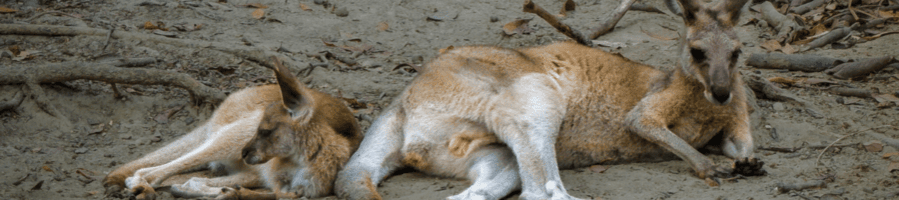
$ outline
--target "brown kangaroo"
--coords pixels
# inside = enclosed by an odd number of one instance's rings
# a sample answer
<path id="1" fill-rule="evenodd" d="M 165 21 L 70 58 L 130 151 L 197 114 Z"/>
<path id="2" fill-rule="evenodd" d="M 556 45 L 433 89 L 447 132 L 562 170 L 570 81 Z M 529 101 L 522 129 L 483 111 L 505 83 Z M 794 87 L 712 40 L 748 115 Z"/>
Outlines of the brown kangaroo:
<path id="1" fill-rule="evenodd" d="M 559 168 L 572 168 L 600 164 L 659 160 L 679 157 L 690 164 L 700 178 L 728 176 L 733 166 L 720 166 L 696 150 L 718 136 L 723 153 L 734 159 L 734 166 L 760 170 L 762 163 L 753 157 L 753 141 L 750 131 L 747 100 L 739 74 L 735 68 L 741 45 L 733 29 L 738 19 L 741 8 L 747 0 L 726 0 L 717 5 L 708 7 L 692 1 L 680 0 L 687 32 L 682 40 L 681 64 L 672 73 L 634 62 L 620 56 L 570 42 L 564 42 L 533 48 L 511 49 L 487 46 L 462 47 L 446 51 L 428 64 L 372 125 L 358 150 L 339 174 L 335 188 L 337 196 L 349 199 L 381 199 L 375 187 L 395 170 L 403 166 L 409 166 L 426 173 L 446 177 L 467 178 L 473 182 L 469 188 L 447 199 L 498 199 L 517 189 L 522 189 L 521 199 L 576 199 L 568 194 L 560 179 Z"/>
<path id="2" fill-rule="evenodd" d="M 342 101 L 320 92 L 307 88 L 293 77 L 289 71 L 276 60 L 274 69 L 279 85 L 268 85 L 245 89 L 232 94 L 222 103 L 209 120 L 181 138 L 141 158 L 119 167 L 104 178 L 103 183 L 108 193 L 116 193 L 125 188 L 139 199 L 153 199 L 157 188 L 162 187 L 161 183 L 170 177 L 190 169 L 205 166 L 229 173 L 225 176 L 210 178 L 194 177 L 182 184 L 171 185 L 170 191 L 175 195 L 189 197 L 244 198 L 249 197 L 267 199 L 283 198 L 316 197 L 330 194 L 336 174 L 349 159 L 363 138 L 360 128 L 350 110 Z M 271 193 L 237 190 L 231 187 L 260 188 L 271 188 Z"/>

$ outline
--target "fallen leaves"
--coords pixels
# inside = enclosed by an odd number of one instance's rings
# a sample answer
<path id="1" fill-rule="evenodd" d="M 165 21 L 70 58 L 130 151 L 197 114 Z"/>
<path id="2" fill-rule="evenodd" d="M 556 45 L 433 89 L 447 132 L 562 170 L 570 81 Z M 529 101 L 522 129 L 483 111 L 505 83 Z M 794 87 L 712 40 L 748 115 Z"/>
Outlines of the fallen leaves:
<path id="1" fill-rule="evenodd" d="M 661 40 L 673 40 L 677 38 L 675 37 L 671 37 L 663 36 L 658 34 L 652 33 L 654 32 L 649 32 L 645 30 L 641 27 L 641 32 L 642 32 L 647 35 L 654 38 Z"/>
<path id="2" fill-rule="evenodd" d="M 380 31 L 387 31 L 385 30 L 389 29 L 389 27 L 388 23 L 384 22 L 380 22 L 377 26 L 377 29 Z"/>
<path id="3" fill-rule="evenodd" d="M 37 53 L 41 52 L 37 50 L 22 50 L 22 48 L 17 45 L 13 45 L 8 47 L 9 52 L 12 53 L 13 58 L 11 59 L 14 61 L 21 61 L 33 59 Z"/>
<path id="4" fill-rule="evenodd" d="M 517 34 L 528 34 L 534 31 L 528 27 L 530 26 L 528 24 L 532 19 L 533 18 L 529 19 L 517 19 L 504 25 L 503 28 L 504 33 L 509 36 Z"/>
<path id="5" fill-rule="evenodd" d="M 449 46 L 445 48 L 440 49 L 438 50 L 440 54 L 442 54 L 446 52 L 446 51 L 453 50 L 454 48 L 454 46 L 450 45 L 452 46 Z"/>
<path id="6" fill-rule="evenodd" d="M 262 8 L 258 8 L 251 13 L 251 14 L 253 18 L 258 19 L 262 19 L 264 17 L 265 13 L 265 12 Z"/>
<path id="7" fill-rule="evenodd" d="M 576 3 L 572 0 L 567 0 L 564 5 L 561 9 L 559 16 L 562 17 L 566 17 L 568 14 L 568 12 L 575 11 L 576 7 Z"/>
<path id="8" fill-rule="evenodd" d="M 299 7 L 302 9 L 300 10 L 306 11 L 310 11 L 311 9 L 310 7 L 305 4 L 301 3 L 300 2 Z"/>

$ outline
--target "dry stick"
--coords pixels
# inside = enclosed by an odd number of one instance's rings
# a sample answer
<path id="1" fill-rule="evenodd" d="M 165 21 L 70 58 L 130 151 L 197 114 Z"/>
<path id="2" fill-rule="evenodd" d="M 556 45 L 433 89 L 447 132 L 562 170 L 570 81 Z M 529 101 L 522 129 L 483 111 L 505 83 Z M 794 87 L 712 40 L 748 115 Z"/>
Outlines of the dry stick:
<path id="1" fill-rule="evenodd" d="M 849 35 L 851 31 L 859 26 L 857 22 L 850 27 L 843 27 L 835 29 L 824 35 L 808 43 L 803 47 L 802 47 L 800 51 L 807 51 L 816 48 L 821 47 L 826 45 L 837 41 Z"/>
<path id="2" fill-rule="evenodd" d="M 0 111 L 4 111 L 6 110 L 15 108 L 19 106 L 24 99 L 24 94 L 20 91 L 18 91 L 12 98 L 7 101 L 1 102 L 0 103 Z"/>
<path id="3" fill-rule="evenodd" d="M 222 101 L 226 96 L 222 91 L 206 86 L 186 74 L 154 69 L 132 68 L 121 68 L 101 63 L 69 62 L 63 62 L 45 65 L 29 67 L 21 66 L 0 68 L 0 84 L 19 84 L 24 83 L 33 91 L 37 98 L 45 98 L 43 92 L 37 84 L 42 83 L 68 81 L 82 79 L 96 80 L 113 83 L 156 85 L 165 85 L 178 87 L 187 90 L 191 95 L 191 100 L 205 100 L 215 103 Z M 50 101 L 44 100 L 35 100 L 42 104 Z"/>
<path id="4" fill-rule="evenodd" d="M 818 168 L 819 163 L 820 159 L 827 150 L 832 146 L 841 140 L 854 135 L 858 133 L 867 131 L 875 129 L 889 127 L 893 127 L 890 125 L 881 125 L 883 126 L 874 127 L 858 131 L 854 131 L 839 138 L 830 144 L 822 150 L 822 151 L 817 157 L 815 161 L 815 168 Z"/>
<path id="5" fill-rule="evenodd" d="M 825 73 L 831 75 L 836 78 L 841 79 L 847 79 L 866 75 L 873 72 L 880 70 L 884 68 L 889 64 L 894 61 L 893 56 L 882 56 L 884 57 L 872 58 L 856 62 L 844 63 L 833 68 L 826 70 Z"/>
<path id="6" fill-rule="evenodd" d="M 583 37 L 581 33 L 562 23 L 553 15 L 531 1 L 527 0 L 522 8 L 524 12 L 536 14 L 543 19 L 552 26 L 565 35 L 575 40 L 579 43 L 586 46 L 592 46 L 592 42 Z"/>
<path id="7" fill-rule="evenodd" d="M 269 50 L 247 47 L 231 44 L 216 42 L 170 38 L 154 35 L 121 31 L 117 31 L 111 34 L 112 38 L 136 40 L 168 44 L 183 47 L 205 47 L 233 54 L 239 57 L 258 63 L 264 67 L 271 69 L 274 68 L 267 61 L 267 57 L 274 56 L 279 56 L 279 54 Z M 70 36 L 83 35 L 106 36 L 109 30 L 83 27 L 72 27 L 44 25 L 0 24 L 0 35 L 33 35 L 56 36 Z M 292 66 L 301 67 L 290 59 L 282 58 L 280 59 Z"/>
<path id="8" fill-rule="evenodd" d="M 593 33 L 589 37 L 589 39 L 595 39 L 609 32 L 614 28 L 617 23 L 636 1 L 637 0 L 622 0 L 620 5 L 613 11 L 612 17 L 599 26 L 600 27 L 595 28 Z"/>
<path id="9" fill-rule="evenodd" d="M 646 12 L 657 13 L 662 14 L 666 14 L 654 6 L 653 6 L 641 3 L 634 3 L 630 8 L 629 10 L 641 11 Z"/>
<path id="10" fill-rule="evenodd" d="M 758 9 L 762 14 L 762 19 L 766 21 L 770 26 L 778 30 L 777 33 L 776 40 L 779 42 L 791 43 L 792 38 L 796 31 L 797 32 L 803 28 L 792 18 L 782 14 L 775 8 L 771 2 L 767 1 L 759 5 Z"/>
<path id="11" fill-rule="evenodd" d="M 855 97 L 866 98 L 872 98 L 872 94 L 870 90 L 857 88 L 839 87 L 830 87 L 828 88 L 820 89 L 836 95 Z"/>
<path id="12" fill-rule="evenodd" d="M 785 193 L 794 190 L 802 190 L 810 188 L 821 187 L 825 186 L 825 182 L 822 180 L 814 180 L 816 181 L 812 181 L 803 183 L 792 184 L 780 183 L 776 184 L 776 186 L 775 190 L 779 193 Z"/>
<path id="13" fill-rule="evenodd" d="M 827 1 L 825 0 L 814 0 L 814 1 L 798 6 L 794 7 L 789 10 L 792 12 L 801 15 L 814 9 L 822 5 Z"/>
<path id="14" fill-rule="evenodd" d="M 815 72 L 827 70 L 843 62 L 842 60 L 824 56 L 800 54 L 789 54 L 791 55 L 777 53 L 763 54 L 757 54 L 753 53 L 746 61 L 746 65 L 764 69 L 781 69 L 796 70 L 808 72 Z"/>

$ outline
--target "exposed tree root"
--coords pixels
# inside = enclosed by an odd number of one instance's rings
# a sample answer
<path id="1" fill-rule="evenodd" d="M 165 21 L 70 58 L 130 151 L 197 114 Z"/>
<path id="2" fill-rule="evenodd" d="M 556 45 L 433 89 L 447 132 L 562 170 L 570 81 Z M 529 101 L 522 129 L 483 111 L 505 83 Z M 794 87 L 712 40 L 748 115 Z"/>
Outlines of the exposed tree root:
<path id="1" fill-rule="evenodd" d="M 183 47 L 196 47 L 201 48 L 205 47 L 233 54 L 242 58 L 256 62 L 265 67 L 272 69 L 273 67 L 267 62 L 267 58 L 271 56 L 280 56 L 280 54 L 270 50 L 255 48 L 217 42 L 170 38 L 162 36 L 122 31 L 114 31 L 111 35 L 109 30 L 83 27 L 73 27 L 46 25 L 0 24 L 0 35 L 32 35 L 55 36 L 71 36 L 80 35 L 109 36 L 114 39 L 121 39 L 147 41 L 151 42 L 168 44 Z M 295 63 L 290 59 L 280 58 L 290 66 L 299 67 L 305 67 Z"/>
<path id="2" fill-rule="evenodd" d="M 25 84 L 29 91 L 31 96 L 39 106 L 53 116 L 63 117 L 58 111 L 48 104 L 49 100 L 38 83 L 61 82 L 82 79 L 95 80 L 113 83 L 175 86 L 187 90 L 191 95 L 191 99 L 195 102 L 203 100 L 213 103 L 218 103 L 226 97 L 224 93 L 216 89 L 203 85 L 186 74 L 154 69 L 132 68 L 125 68 L 113 67 L 117 65 L 133 64 L 129 62 L 97 63 L 75 62 L 63 62 L 37 66 L 19 66 L 0 68 L 0 84 Z"/>
<path id="3" fill-rule="evenodd" d="M 8 99 L 5 101 L 0 102 L 0 112 L 10 109 L 13 109 L 17 107 L 23 100 L 25 95 L 22 94 L 22 92 L 16 92 L 14 96 L 12 98 Z"/>

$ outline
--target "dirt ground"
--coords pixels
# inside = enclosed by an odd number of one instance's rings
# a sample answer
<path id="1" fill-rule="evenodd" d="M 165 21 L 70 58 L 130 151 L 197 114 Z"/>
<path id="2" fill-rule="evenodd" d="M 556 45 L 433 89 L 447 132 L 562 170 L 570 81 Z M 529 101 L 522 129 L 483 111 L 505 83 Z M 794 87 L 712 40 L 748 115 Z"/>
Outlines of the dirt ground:
<path id="1" fill-rule="evenodd" d="M 357 117 L 365 128 L 416 74 L 407 66 L 421 64 L 438 55 L 438 49 L 466 45 L 494 45 L 511 48 L 534 46 L 568 39 L 534 15 L 521 12 L 522 1 L 354 0 L 185 0 L 3 0 L 1 5 L 18 11 L 0 15 L 0 23 L 36 24 L 99 28 L 150 34 L 152 30 L 143 29 L 145 22 L 162 23 L 176 38 L 211 41 L 270 49 L 303 64 L 291 68 L 312 88 L 368 104 L 370 108 L 357 110 Z M 711 187 L 695 175 L 687 163 L 679 160 L 662 162 L 609 165 L 605 172 L 597 173 L 588 168 L 561 170 L 562 179 L 570 194 L 582 198 L 623 199 L 895 199 L 899 193 L 899 172 L 889 172 L 890 160 L 881 156 L 897 149 L 887 146 L 879 151 L 867 150 L 862 144 L 875 139 L 863 132 L 846 137 L 817 159 L 823 148 L 816 148 L 863 129 L 885 125 L 899 126 L 897 105 L 878 108 L 876 100 L 838 96 L 810 89 L 789 88 L 790 92 L 813 103 L 809 106 L 758 99 L 752 119 L 752 130 L 757 147 L 806 147 L 791 153 L 757 150 L 755 155 L 765 162 L 768 175 L 723 182 L 719 187 Z M 115 98 L 110 84 L 97 81 L 79 80 L 41 85 L 51 100 L 50 104 L 64 114 L 60 117 L 50 116 L 28 97 L 15 109 L 0 112 L 0 199 L 105 199 L 99 179 L 111 170 L 178 138 L 209 117 L 216 106 L 207 103 L 193 104 L 185 90 L 166 86 L 117 84 L 127 97 Z M 274 83 L 272 72 L 254 63 L 220 51 L 199 47 L 192 48 L 142 41 L 108 39 L 102 36 L 67 36 L 63 37 L 0 35 L 0 47 L 14 46 L 34 52 L 34 57 L 19 61 L 7 56 L 0 58 L 0 67 L 29 67 L 65 61 L 97 62 L 122 58 L 151 57 L 159 60 L 148 67 L 188 74 L 208 86 L 230 92 L 250 86 Z M 630 59 L 669 69 L 676 61 L 677 41 L 665 39 L 677 37 L 683 23 L 675 15 L 632 11 L 621 20 L 616 29 L 598 40 L 624 43 L 623 48 L 597 47 L 608 51 L 617 52 Z M 826 79 L 885 93 L 899 91 L 897 68 L 888 68 L 857 81 L 836 80 L 822 73 L 756 69 L 742 64 L 750 53 L 766 53 L 759 45 L 774 34 L 771 29 L 751 22 L 757 13 L 745 10 L 736 31 L 744 45 L 739 67 L 746 79 L 750 73 L 767 77 L 810 77 Z M 407 170 L 387 179 L 377 188 L 386 199 L 441 199 L 464 190 L 470 182 L 430 176 Z M 899 33 L 842 49 L 824 48 L 803 53 L 850 59 L 899 55 Z M 598 25 L 619 2 L 614 0 L 577 0 L 578 9 L 563 21 L 580 30 L 587 30 Z M 535 18 L 529 25 L 535 32 L 506 36 L 502 32 L 502 25 L 518 18 Z M 827 186 L 799 191 L 777 192 L 777 183 L 804 183 L 824 180 Z M 347 59 L 316 68 L 303 78 L 307 63 L 320 63 L 319 55 L 329 54 Z M 0 100 L 8 99 L 26 87 L 22 85 L 0 85 Z M 252 3 L 265 5 L 263 20 L 252 17 L 255 9 L 242 6 Z M 548 10 L 558 10 L 562 1 L 536 0 Z M 899 131 L 887 128 L 874 131 L 896 138 Z M 643 1 L 664 10 L 663 1 Z M 879 30 L 899 30 L 899 25 L 891 23 Z M 29 19 L 47 11 L 60 11 L 69 15 L 48 14 Z M 714 155 L 713 159 L 721 163 L 729 162 L 726 157 Z M 163 193 L 160 199 L 172 199 L 171 194 Z M 182 26 L 192 30 L 179 30 L 174 26 Z"/>

